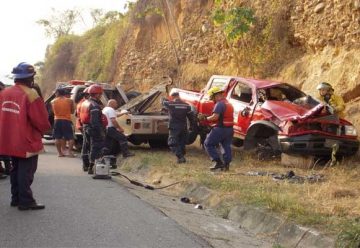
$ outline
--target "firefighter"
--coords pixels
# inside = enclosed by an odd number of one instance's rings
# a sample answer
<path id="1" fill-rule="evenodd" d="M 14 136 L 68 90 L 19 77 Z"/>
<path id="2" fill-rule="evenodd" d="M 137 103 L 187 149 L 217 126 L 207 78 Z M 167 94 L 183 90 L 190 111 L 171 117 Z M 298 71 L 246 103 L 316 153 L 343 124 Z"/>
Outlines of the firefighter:
<path id="1" fill-rule="evenodd" d="M 43 151 L 42 136 L 45 132 L 51 128 L 48 118 L 48 114 L 43 100 L 32 87 L 34 82 L 34 76 L 36 73 L 34 67 L 27 63 L 23 62 L 13 68 L 13 73 L 15 86 L 10 87 L 1 92 L 0 97 L 0 154 L 11 156 L 12 164 L 12 169 L 10 173 L 11 189 L 12 198 L 10 205 L 16 207 L 17 205 L 19 210 L 32 210 L 45 209 L 44 205 L 37 203 L 33 196 L 31 187 L 38 164 L 38 155 Z"/>
<path id="2" fill-rule="evenodd" d="M 177 163 L 186 163 L 185 154 L 185 148 L 187 136 L 187 118 L 191 123 L 192 119 L 192 110 L 189 104 L 182 101 L 181 100 L 178 92 L 171 93 L 172 101 L 165 100 L 164 98 L 162 103 L 164 107 L 168 110 L 169 114 L 169 131 L 168 144 L 172 152 L 176 155 L 177 159 Z"/>
<path id="3" fill-rule="evenodd" d="M 233 130 L 233 107 L 225 98 L 223 94 L 223 90 L 217 86 L 213 87 L 207 92 L 210 97 L 215 103 L 211 116 L 206 116 L 199 113 L 199 120 L 206 120 L 212 123 L 212 128 L 210 132 L 207 136 L 204 143 L 205 148 L 214 163 L 210 170 L 214 171 L 219 169 L 225 171 L 229 170 L 230 163 L 232 160 L 232 156 L 231 145 L 234 131 Z M 222 159 L 220 156 L 217 148 L 220 145 L 222 149 Z"/>
<path id="4" fill-rule="evenodd" d="M 88 174 L 93 174 L 94 172 L 93 168 L 95 163 L 96 159 L 100 158 L 104 145 L 105 131 L 104 124 L 104 119 L 102 113 L 102 104 L 100 100 L 103 92 L 103 88 L 99 85 L 94 84 L 90 86 L 88 92 L 90 96 L 89 100 L 82 103 L 80 113 L 80 118 L 83 125 L 84 131 L 87 135 L 84 136 L 86 140 L 86 137 L 90 138 L 90 156 L 89 163 Z M 106 123 L 106 117 L 105 120 Z"/>
<path id="5" fill-rule="evenodd" d="M 90 148 L 90 138 L 88 134 L 89 133 L 85 131 L 84 125 L 88 125 L 88 120 L 86 120 L 87 113 L 86 113 L 88 105 L 90 104 L 89 98 L 90 96 L 88 92 L 90 87 L 88 87 L 84 89 L 83 93 L 83 97 L 77 105 L 76 112 L 77 119 L 76 120 L 76 128 L 81 131 L 83 139 L 82 146 L 81 154 L 82 162 L 82 167 L 84 172 L 87 172 L 89 167 L 90 162 L 89 158 Z M 82 121 L 87 121 L 87 123 L 82 123 L 84 122 Z"/>
<path id="6" fill-rule="evenodd" d="M 341 96 L 334 94 L 334 90 L 332 86 L 328 83 L 326 82 L 321 82 L 317 87 L 317 89 L 319 93 L 319 98 L 322 103 L 326 104 L 332 108 L 328 109 L 331 114 L 335 114 L 342 118 L 344 117 L 345 104 L 344 101 Z M 324 111 L 327 112 L 326 108 Z"/>

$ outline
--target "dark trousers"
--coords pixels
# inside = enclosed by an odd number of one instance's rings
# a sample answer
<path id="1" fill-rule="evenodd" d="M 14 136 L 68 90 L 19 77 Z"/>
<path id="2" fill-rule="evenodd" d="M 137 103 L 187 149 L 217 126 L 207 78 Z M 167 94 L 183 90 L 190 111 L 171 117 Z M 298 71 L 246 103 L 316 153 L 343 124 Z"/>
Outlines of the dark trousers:
<path id="1" fill-rule="evenodd" d="M 83 132 L 82 130 L 83 138 L 83 142 L 82 146 L 81 155 L 84 167 L 89 167 L 90 162 L 89 158 L 90 150 L 90 138 L 87 126 L 83 126 Z"/>
<path id="2" fill-rule="evenodd" d="M 88 131 L 90 139 L 90 164 L 94 164 L 96 159 L 98 159 L 102 156 L 102 152 L 104 147 L 104 138 L 103 131 L 99 129 L 97 129 L 89 128 Z"/>
<path id="3" fill-rule="evenodd" d="M 185 154 L 185 148 L 187 137 L 187 129 L 183 128 L 169 128 L 168 146 L 169 146 L 172 152 L 179 158 L 183 157 Z"/>
<path id="4" fill-rule="evenodd" d="M 114 151 L 118 150 L 116 149 L 112 149 L 117 147 L 115 143 L 114 145 L 114 141 L 118 144 L 123 155 L 125 155 L 130 152 L 128 150 L 128 145 L 127 138 L 123 133 L 118 131 L 115 127 L 108 127 L 107 130 L 105 141 L 106 146 L 110 151 L 112 154 L 113 155 L 118 155 L 113 153 L 119 153 Z"/>
<path id="5" fill-rule="evenodd" d="M 213 161 L 220 159 L 220 156 L 218 152 L 217 147 L 219 145 L 221 145 L 224 151 L 223 158 L 224 162 L 229 164 L 232 160 L 231 146 L 232 142 L 233 134 L 234 133 L 233 128 L 232 128 L 213 127 L 207 136 L 204 143 L 205 149 Z"/>
<path id="6" fill-rule="evenodd" d="M 38 155 L 28 158 L 12 157 L 12 165 L 13 167 L 10 174 L 11 188 L 12 198 L 12 202 L 18 203 L 20 205 L 25 205 L 23 206 L 29 205 L 35 202 L 35 200 L 33 197 L 32 191 L 30 187 L 34 179 L 34 175 L 37 169 L 38 159 Z"/>

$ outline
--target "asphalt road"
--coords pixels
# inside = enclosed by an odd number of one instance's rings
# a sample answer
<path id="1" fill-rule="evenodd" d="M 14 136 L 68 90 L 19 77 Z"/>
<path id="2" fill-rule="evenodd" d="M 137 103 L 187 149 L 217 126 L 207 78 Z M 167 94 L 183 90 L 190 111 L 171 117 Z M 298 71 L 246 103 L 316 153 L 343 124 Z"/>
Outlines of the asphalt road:
<path id="1" fill-rule="evenodd" d="M 40 156 L 39 165 L 32 188 L 37 201 L 46 205 L 46 210 L 30 211 L 20 211 L 10 205 L 10 184 L 9 179 L 0 181 L 0 247 L 110 247 L 133 248 L 152 247 L 156 248 L 185 247 L 193 248 L 200 247 L 210 247 L 206 241 L 185 229 L 161 212 L 132 194 L 128 190 L 109 180 L 94 180 L 81 171 L 81 164 L 79 158 L 57 158 L 54 146 L 46 146 L 47 153 Z"/>

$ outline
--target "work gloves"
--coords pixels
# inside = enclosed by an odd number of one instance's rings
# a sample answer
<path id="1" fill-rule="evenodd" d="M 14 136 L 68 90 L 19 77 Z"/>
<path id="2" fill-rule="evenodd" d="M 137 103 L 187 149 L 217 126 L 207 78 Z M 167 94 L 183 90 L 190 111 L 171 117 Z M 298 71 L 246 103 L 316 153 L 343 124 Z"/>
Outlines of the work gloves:
<path id="1" fill-rule="evenodd" d="M 207 116 L 201 113 L 200 112 L 197 116 L 197 117 L 199 121 L 203 121 L 207 119 L 206 118 Z"/>

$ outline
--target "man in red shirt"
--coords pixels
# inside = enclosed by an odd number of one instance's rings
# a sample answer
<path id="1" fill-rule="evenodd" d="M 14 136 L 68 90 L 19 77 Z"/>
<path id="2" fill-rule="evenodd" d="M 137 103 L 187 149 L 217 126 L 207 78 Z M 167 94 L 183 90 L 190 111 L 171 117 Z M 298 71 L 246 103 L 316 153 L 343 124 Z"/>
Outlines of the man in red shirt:
<path id="1" fill-rule="evenodd" d="M 13 168 L 10 174 L 12 199 L 10 206 L 17 206 L 19 210 L 30 210 L 44 209 L 45 206 L 36 202 L 34 198 L 30 187 L 33 181 L 38 162 L 38 156 L 43 150 L 42 137 L 43 133 L 51 128 L 48 118 L 48 114 L 43 100 L 32 87 L 34 82 L 34 76 L 36 73 L 33 66 L 27 63 L 23 62 L 13 68 L 14 81 L 15 85 L 4 90 L 0 95 L 0 154 L 4 155 L 11 156 Z"/>

